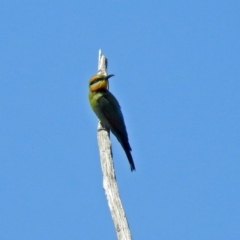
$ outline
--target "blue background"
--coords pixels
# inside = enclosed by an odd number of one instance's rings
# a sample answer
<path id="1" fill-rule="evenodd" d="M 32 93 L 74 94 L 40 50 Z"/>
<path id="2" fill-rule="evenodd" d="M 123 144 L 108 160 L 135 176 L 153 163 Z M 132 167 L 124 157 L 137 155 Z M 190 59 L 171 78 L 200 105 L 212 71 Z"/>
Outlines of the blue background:
<path id="1" fill-rule="evenodd" d="M 180 240 L 233 240 L 240 239 L 240 113 L 239 109 L 240 99 L 240 2 L 231 0 L 225 1 L 113 1 L 1 1 L 0 6 L 0 199 L 0 240 L 14 240 L 117 239 L 102 186 L 102 179 L 96 135 L 97 119 L 88 104 L 88 80 L 97 70 L 98 51 L 100 47 L 109 60 L 108 72 L 116 75 L 110 81 L 110 88 L 121 104 L 130 139 L 137 171 L 131 174 L 126 157 L 117 140 L 112 136 L 115 169 L 120 193 L 134 239 L 143 240 Z"/>

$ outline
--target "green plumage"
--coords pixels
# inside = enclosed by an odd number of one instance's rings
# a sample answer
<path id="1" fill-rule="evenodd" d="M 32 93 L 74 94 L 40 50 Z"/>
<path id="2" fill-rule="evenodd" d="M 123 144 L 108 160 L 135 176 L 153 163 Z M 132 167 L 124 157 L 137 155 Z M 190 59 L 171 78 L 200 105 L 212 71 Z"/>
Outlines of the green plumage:
<path id="1" fill-rule="evenodd" d="M 125 125 L 123 116 L 121 110 L 121 108 L 117 100 L 111 92 L 107 88 L 108 82 L 108 78 L 113 75 L 106 77 L 99 75 L 95 75 L 90 79 L 89 86 L 89 98 L 90 104 L 93 110 L 97 116 L 104 126 L 111 130 L 111 131 L 116 137 L 122 146 L 126 154 L 131 167 L 131 171 L 135 170 L 135 165 L 131 153 L 131 148 L 128 140 L 128 136 Z"/>

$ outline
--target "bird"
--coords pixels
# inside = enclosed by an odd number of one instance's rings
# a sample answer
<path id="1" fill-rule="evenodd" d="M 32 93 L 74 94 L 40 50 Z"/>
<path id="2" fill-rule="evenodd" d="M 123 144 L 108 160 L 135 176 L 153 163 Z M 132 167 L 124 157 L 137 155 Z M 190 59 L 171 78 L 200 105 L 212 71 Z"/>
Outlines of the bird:
<path id="1" fill-rule="evenodd" d="M 102 74 L 98 74 L 91 77 L 89 81 L 89 101 L 92 109 L 99 119 L 103 125 L 113 133 L 121 145 L 126 155 L 129 162 L 131 171 L 135 171 L 136 170 L 135 166 L 131 152 L 132 151 L 131 147 L 129 143 L 128 135 L 126 127 L 120 105 L 115 97 L 108 89 L 109 84 L 108 80 L 115 75 L 111 74 L 106 76 Z"/>

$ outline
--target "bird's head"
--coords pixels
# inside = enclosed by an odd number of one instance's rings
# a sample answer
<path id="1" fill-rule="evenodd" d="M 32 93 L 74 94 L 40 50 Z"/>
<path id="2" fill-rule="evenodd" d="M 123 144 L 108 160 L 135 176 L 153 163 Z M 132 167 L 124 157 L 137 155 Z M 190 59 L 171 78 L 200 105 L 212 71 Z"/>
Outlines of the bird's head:
<path id="1" fill-rule="evenodd" d="M 114 76 L 115 75 L 111 74 L 107 76 L 101 75 L 96 75 L 92 76 L 90 80 L 89 81 L 89 88 L 91 92 L 97 91 L 100 90 L 108 89 L 108 80 L 109 78 Z"/>

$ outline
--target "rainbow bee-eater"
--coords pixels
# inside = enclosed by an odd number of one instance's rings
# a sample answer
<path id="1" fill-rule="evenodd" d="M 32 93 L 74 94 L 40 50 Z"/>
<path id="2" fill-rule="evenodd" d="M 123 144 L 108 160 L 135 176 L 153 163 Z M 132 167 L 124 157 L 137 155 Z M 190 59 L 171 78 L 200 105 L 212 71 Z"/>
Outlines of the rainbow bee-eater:
<path id="1" fill-rule="evenodd" d="M 95 75 L 90 78 L 89 84 L 89 98 L 90 104 L 93 110 L 102 124 L 114 134 L 120 143 L 124 150 L 130 164 L 131 171 L 135 170 L 135 165 L 131 153 L 131 147 L 129 143 L 128 136 L 123 116 L 121 110 L 121 108 L 117 100 L 114 96 L 108 89 L 108 79 L 115 75 L 110 75 L 106 76 L 102 75 Z"/>

